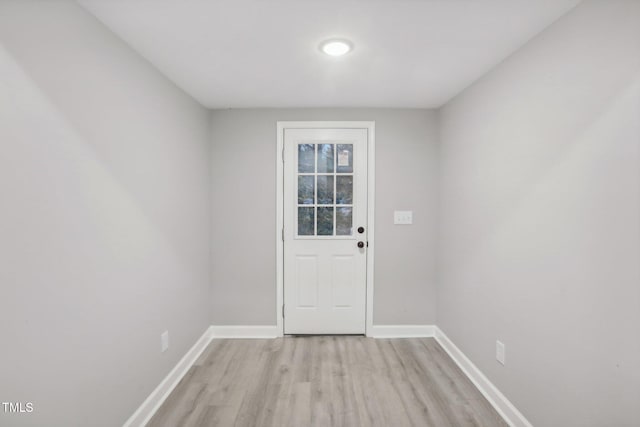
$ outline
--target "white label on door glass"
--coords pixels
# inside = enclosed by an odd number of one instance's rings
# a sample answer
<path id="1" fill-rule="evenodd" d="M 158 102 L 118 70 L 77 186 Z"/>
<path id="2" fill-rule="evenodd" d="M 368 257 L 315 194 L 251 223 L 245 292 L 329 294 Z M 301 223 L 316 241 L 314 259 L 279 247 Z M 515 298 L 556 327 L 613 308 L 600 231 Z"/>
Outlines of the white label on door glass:
<path id="1" fill-rule="evenodd" d="M 349 151 L 345 150 L 344 150 L 338 153 L 338 166 L 349 166 Z"/>

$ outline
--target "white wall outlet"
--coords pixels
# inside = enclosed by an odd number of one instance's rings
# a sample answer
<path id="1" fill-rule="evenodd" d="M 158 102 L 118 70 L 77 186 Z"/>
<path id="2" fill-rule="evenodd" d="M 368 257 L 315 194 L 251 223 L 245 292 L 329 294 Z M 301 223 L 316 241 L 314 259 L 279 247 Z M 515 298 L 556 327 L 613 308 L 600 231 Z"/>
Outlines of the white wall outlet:
<path id="1" fill-rule="evenodd" d="M 165 352 L 169 347 L 169 333 L 170 332 L 166 331 L 161 334 L 161 352 Z"/>
<path id="2" fill-rule="evenodd" d="M 497 340 L 496 343 L 496 360 L 503 365 L 505 365 L 505 355 L 506 357 L 505 350 L 505 346 L 501 341 Z"/>
<path id="3" fill-rule="evenodd" d="M 412 211 L 394 211 L 394 224 L 399 225 L 408 225 L 412 224 Z"/>

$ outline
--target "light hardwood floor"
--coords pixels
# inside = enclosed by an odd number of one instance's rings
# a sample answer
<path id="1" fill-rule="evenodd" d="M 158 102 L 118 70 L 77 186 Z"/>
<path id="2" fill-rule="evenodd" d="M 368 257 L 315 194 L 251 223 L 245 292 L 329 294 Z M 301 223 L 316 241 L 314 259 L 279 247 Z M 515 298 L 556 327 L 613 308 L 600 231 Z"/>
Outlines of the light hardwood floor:
<path id="1" fill-rule="evenodd" d="M 148 425 L 153 426 L 355 426 L 382 426 L 389 427 L 412 426 L 507 426 L 505 423 L 434 339 L 377 339 L 347 336 L 316 336 L 312 337 L 288 337 L 271 340 L 214 340 L 164 403 Z"/>

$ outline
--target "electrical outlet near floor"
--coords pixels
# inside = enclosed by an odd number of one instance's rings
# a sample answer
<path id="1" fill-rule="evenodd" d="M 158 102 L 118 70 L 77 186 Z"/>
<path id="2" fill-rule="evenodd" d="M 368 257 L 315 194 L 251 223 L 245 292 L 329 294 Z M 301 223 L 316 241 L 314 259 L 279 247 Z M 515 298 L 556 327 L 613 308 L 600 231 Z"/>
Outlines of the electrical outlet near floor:
<path id="1" fill-rule="evenodd" d="M 170 332 L 166 331 L 161 334 L 161 352 L 165 352 L 169 347 L 169 333 Z"/>
<path id="2" fill-rule="evenodd" d="M 496 343 L 496 360 L 503 365 L 505 365 L 505 355 L 506 357 L 505 350 L 505 346 L 501 341 L 497 340 Z"/>

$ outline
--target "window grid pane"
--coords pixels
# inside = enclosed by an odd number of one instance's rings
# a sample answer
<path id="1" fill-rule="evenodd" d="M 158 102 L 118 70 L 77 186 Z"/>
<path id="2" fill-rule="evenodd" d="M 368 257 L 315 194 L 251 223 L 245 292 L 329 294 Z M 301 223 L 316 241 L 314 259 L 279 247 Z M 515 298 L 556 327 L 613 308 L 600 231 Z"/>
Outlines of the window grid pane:
<path id="1" fill-rule="evenodd" d="M 354 183 L 353 166 L 353 144 L 332 144 L 324 143 L 322 144 L 298 144 L 298 193 L 297 197 L 298 205 L 298 236 L 353 236 L 353 187 Z"/>

